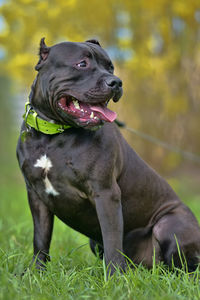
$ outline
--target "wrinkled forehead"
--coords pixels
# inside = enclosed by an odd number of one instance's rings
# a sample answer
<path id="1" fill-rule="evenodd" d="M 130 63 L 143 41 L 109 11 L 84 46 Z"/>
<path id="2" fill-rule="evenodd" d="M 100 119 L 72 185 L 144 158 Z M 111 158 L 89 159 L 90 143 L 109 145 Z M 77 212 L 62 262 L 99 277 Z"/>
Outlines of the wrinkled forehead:
<path id="1" fill-rule="evenodd" d="M 66 60 L 67 59 L 71 61 L 84 58 L 87 57 L 92 58 L 92 57 L 96 59 L 97 61 L 102 60 L 110 62 L 110 59 L 108 55 L 104 49 L 97 45 L 91 43 L 87 43 L 63 42 L 64 43 L 57 44 L 51 47 L 50 53 L 49 56 L 50 59 Z"/>

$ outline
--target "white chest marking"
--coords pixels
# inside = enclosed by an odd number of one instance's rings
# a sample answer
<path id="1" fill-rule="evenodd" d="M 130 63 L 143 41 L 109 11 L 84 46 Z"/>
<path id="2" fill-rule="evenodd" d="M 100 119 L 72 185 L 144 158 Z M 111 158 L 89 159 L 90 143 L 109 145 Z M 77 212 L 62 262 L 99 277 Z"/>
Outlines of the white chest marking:
<path id="1" fill-rule="evenodd" d="M 43 169 L 44 169 L 45 173 L 45 180 L 44 178 L 45 189 L 46 193 L 55 196 L 59 195 L 59 194 L 52 185 L 47 176 L 48 173 L 52 167 L 53 166 L 51 160 L 46 155 L 41 156 L 39 160 L 38 158 L 36 162 L 34 165 L 34 167 L 39 167 Z"/>
<path id="2" fill-rule="evenodd" d="M 52 185 L 47 176 L 47 174 L 44 180 L 45 185 L 46 189 L 45 190 L 47 194 L 52 194 L 53 196 L 57 196 L 59 195 L 59 191 L 58 193 Z"/>
<path id="3" fill-rule="evenodd" d="M 42 156 L 41 155 L 40 159 L 37 159 L 36 164 L 35 162 L 34 167 L 40 167 L 44 169 L 46 174 L 50 169 L 52 167 L 52 163 L 50 159 L 46 156 L 46 154 Z"/>

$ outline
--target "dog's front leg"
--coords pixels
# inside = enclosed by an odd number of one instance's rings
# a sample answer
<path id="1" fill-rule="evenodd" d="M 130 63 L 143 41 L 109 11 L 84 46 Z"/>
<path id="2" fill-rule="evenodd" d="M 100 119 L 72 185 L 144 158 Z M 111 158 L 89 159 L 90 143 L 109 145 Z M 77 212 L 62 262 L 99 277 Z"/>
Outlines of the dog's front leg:
<path id="1" fill-rule="evenodd" d="M 33 219 L 34 229 L 34 236 L 33 243 L 34 249 L 33 262 L 35 262 L 37 270 L 38 269 L 44 269 L 45 267 L 43 263 L 44 263 L 49 260 L 50 260 L 49 255 L 49 250 L 51 239 L 53 227 L 53 224 L 54 216 L 49 210 L 43 202 L 39 199 L 34 191 L 28 191 L 28 195 L 29 203 Z"/>
<path id="2" fill-rule="evenodd" d="M 119 188 L 116 182 L 111 188 L 107 189 L 100 190 L 97 194 L 95 198 L 96 208 L 97 213 L 100 224 L 103 240 L 104 252 L 106 265 L 108 266 L 108 273 L 113 274 L 115 270 L 115 266 L 119 267 L 123 270 L 125 270 L 126 266 L 125 258 L 122 254 L 123 250 L 123 219 L 121 201 L 121 193 Z"/>

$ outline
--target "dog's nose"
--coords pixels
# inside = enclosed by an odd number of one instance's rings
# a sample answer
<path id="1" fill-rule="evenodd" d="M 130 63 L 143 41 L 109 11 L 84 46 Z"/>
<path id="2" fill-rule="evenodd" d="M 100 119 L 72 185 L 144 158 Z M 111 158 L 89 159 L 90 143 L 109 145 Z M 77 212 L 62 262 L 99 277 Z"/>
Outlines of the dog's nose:
<path id="1" fill-rule="evenodd" d="M 114 77 L 109 77 L 105 79 L 106 84 L 113 89 L 121 88 L 122 86 L 122 81 L 118 78 L 116 77 L 112 78 Z"/>

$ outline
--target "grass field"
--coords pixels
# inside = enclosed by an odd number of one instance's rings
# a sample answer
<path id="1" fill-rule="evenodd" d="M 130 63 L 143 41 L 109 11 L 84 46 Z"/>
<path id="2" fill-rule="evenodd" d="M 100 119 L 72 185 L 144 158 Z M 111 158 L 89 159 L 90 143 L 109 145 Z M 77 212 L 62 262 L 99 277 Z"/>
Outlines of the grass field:
<path id="1" fill-rule="evenodd" d="M 52 261 L 47 266 L 47 271 L 43 275 L 32 269 L 27 271 L 23 277 L 19 275 L 30 263 L 32 256 L 32 220 L 27 201 L 23 180 L 17 167 L 14 150 L 10 150 L 6 155 L 1 157 L 0 200 L 0 299 L 6 300 L 9 299 L 37 299 L 41 300 L 52 299 L 134 299 L 142 300 L 145 299 L 152 300 L 161 299 L 165 300 L 176 299 L 200 299 L 200 271 L 198 270 L 193 274 L 187 274 L 181 270 L 176 273 L 170 272 L 163 265 L 155 266 L 151 271 L 147 270 L 141 266 L 129 271 L 123 275 L 118 272 L 111 278 L 107 280 L 104 266 L 102 262 L 92 254 L 89 248 L 87 238 L 65 226 L 58 219 L 55 223 L 53 238 L 50 252 Z M 181 182 L 176 179 L 171 179 L 170 182 L 181 197 L 191 208 L 200 221 L 200 202 L 199 196 L 200 188 L 198 185 L 192 186 L 188 184 L 187 180 Z"/>

